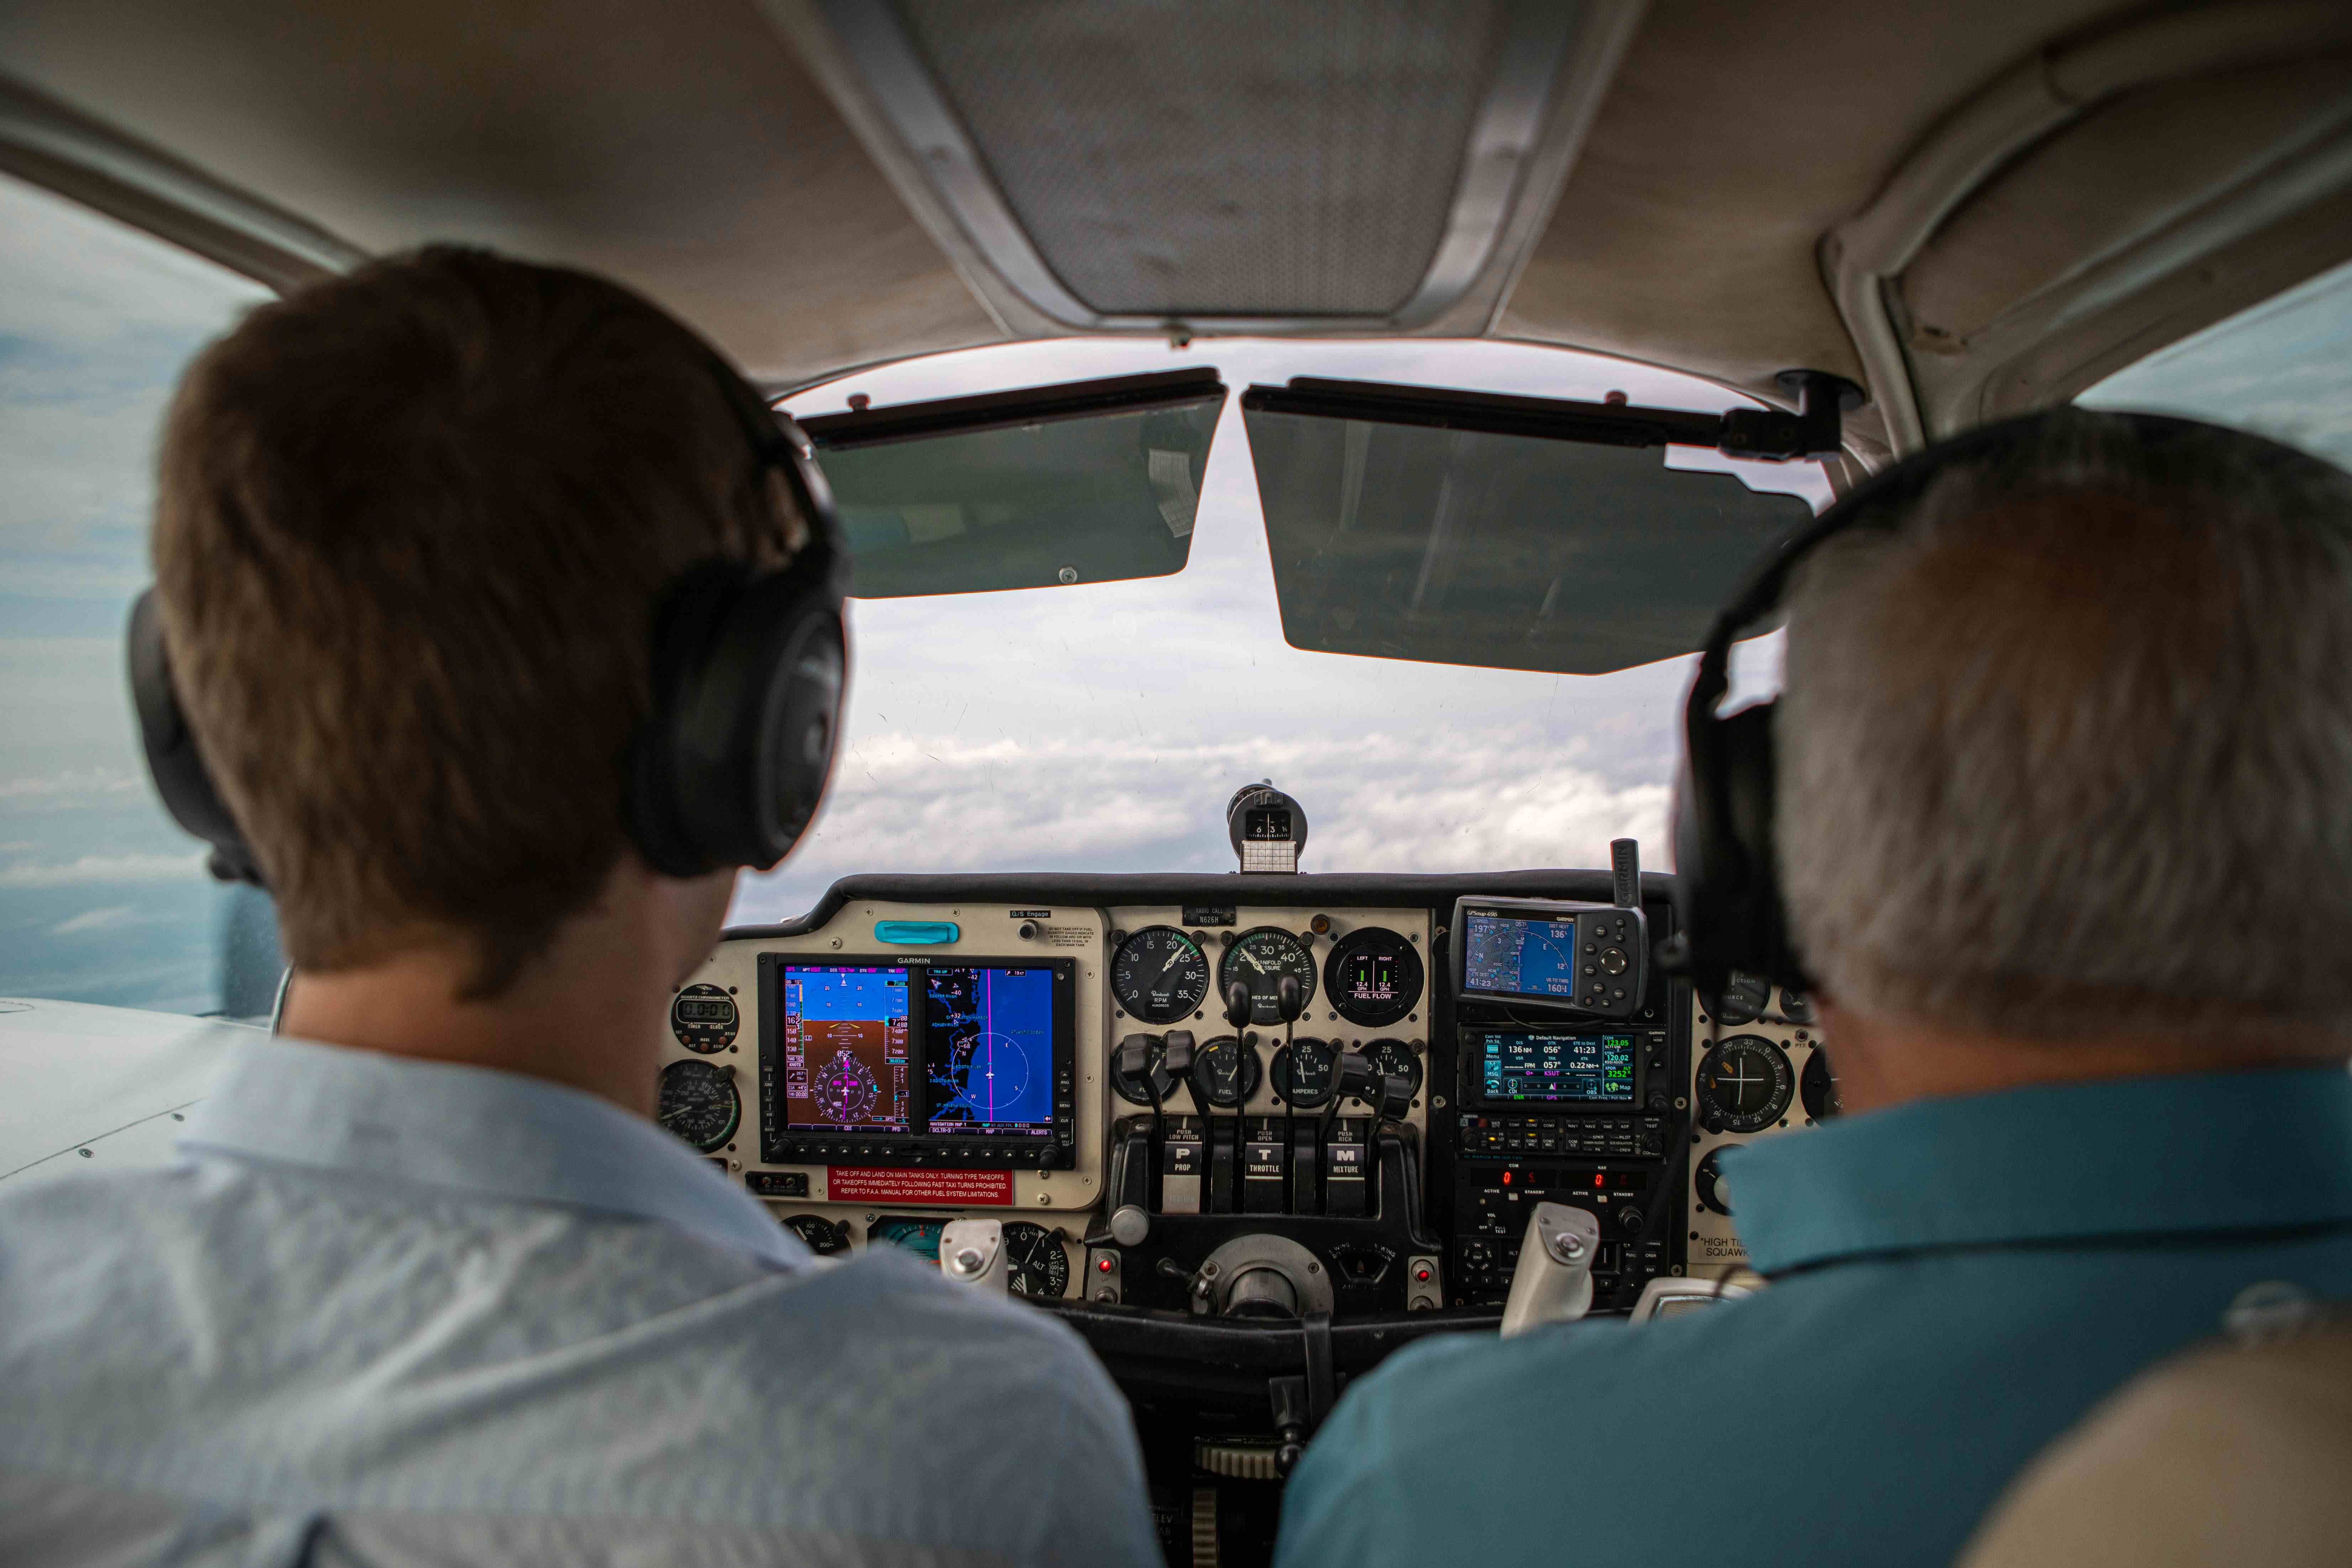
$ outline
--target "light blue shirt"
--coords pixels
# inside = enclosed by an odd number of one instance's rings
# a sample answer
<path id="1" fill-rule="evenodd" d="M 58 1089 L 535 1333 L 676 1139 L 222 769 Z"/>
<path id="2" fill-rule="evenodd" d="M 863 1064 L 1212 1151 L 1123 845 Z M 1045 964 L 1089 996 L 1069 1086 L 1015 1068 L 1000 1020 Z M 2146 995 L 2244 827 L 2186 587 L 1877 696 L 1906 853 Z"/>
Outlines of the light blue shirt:
<path id="1" fill-rule="evenodd" d="M 1285 1568 L 1425 1568 L 1428 1563 L 1595 1565 L 1679 1561 L 1756 1564 L 1947 1565 L 2003 1487 L 2036 1452 L 2137 1371 L 2216 1331 L 2242 1290 L 2276 1280 L 2316 1298 L 2352 1296 L 2352 1078 L 2335 1068 L 2151 1079 L 1917 1102 L 1761 1142 L 1725 1159 L 1743 1240 L 1772 1285 L 1754 1297 L 1633 1329 L 1621 1321 L 1561 1325 L 1513 1339 L 1452 1337 L 1403 1352 L 1347 1392 L 1288 1484 L 1277 1562 Z"/>
<path id="2" fill-rule="evenodd" d="M 956 1286 L 893 1247 L 821 1264 L 755 1200 L 655 1125 L 583 1093 L 528 1078 L 331 1047 L 273 1040 L 248 1045 L 191 1122 L 172 1171 L 69 1177 L 0 1197 L 0 1562 L 228 1563 L 1157 1564 L 1136 1441 L 1124 1401 L 1077 1338 L 1041 1310 Z"/>

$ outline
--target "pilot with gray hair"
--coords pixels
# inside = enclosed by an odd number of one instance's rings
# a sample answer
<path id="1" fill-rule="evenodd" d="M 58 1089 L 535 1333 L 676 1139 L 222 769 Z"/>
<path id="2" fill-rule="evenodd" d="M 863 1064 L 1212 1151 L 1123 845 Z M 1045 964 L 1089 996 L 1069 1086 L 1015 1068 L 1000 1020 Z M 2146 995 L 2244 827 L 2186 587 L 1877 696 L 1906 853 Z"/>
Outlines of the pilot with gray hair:
<path id="1" fill-rule="evenodd" d="M 2063 411 L 1973 431 L 1870 479 L 1770 560 L 1720 627 L 1694 690 L 1677 842 L 1685 929 L 1702 994 L 1734 963 L 1812 987 L 1845 1114 L 1725 1154 L 1738 1232 L 1766 1283 L 1751 1296 L 1647 1323 L 1563 1322 L 1505 1340 L 1447 1334 L 1398 1356 L 1349 1390 L 1289 1483 L 1278 1560 L 1285 1567 L 1660 1562 L 1684 1544 L 1738 1563 L 1948 1564 L 2005 1487 L 2043 1447 L 2145 1368 L 2220 1332 L 2236 1306 L 2352 1296 L 2352 1037 L 2343 989 L 2352 914 L 2352 476 L 2263 438 L 2185 420 Z M 1724 649 L 1778 609 L 1788 621 L 1784 689 L 1776 705 L 1722 712 Z"/>

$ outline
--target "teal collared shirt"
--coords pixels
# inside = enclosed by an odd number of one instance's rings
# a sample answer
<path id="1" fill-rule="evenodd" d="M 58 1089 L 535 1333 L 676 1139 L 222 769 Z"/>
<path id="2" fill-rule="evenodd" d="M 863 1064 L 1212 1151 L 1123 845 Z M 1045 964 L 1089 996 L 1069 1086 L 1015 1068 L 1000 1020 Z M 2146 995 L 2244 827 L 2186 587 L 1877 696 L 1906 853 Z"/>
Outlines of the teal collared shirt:
<path id="1" fill-rule="evenodd" d="M 1617 1564 L 1680 1558 L 1743 1564 L 1948 1564 L 2008 1480 L 2042 1447 L 2138 1369 L 2219 1330 L 2224 1310 L 2248 1285 L 2284 1280 L 2318 1297 L 2352 1297 L 2352 1076 L 2311 1068 L 2140 1079 L 1916 1102 L 1759 1143 L 1726 1160 L 1751 1258 L 1775 1283 L 1755 1298 L 1640 1327 L 1598 1321 L 1540 1331 L 1507 1342 L 1464 1335 L 1418 1346 L 1349 1389 L 1287 1487 L 1278 1559 L 1282 1565 Z"/>

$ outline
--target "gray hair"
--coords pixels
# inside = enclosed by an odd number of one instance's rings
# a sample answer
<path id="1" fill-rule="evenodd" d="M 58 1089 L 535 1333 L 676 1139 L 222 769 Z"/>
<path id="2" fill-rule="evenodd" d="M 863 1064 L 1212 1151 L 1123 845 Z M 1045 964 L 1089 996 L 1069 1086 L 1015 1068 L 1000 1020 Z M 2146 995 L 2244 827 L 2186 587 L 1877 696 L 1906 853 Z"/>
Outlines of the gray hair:
<path id="1" fill-rule="evenodd" d="M 2039 1037 L 2346 1025 L 2352 951 L 2352 475 L 2259 438 L 2185 422 L 2156 426 L 2072 411 L 2018 426 L 2016 438 L 1946 471 L 1886 522 L 1835 536 L 1803 564 L 1790 590 L 1783 698 L 1778 710 L 1777 841 L 1794 939 L 1821 989 L 1858 1012 Z"/>

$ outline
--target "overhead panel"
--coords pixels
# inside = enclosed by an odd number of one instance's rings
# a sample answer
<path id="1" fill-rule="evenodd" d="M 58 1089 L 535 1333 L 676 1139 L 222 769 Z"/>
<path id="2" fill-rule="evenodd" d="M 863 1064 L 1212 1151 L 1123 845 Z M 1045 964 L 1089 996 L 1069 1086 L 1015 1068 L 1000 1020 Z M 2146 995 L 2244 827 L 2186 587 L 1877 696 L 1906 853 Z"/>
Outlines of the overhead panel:
<path id="1" fill-rule="evenodd" d="M 1415 0 L 821 0 L 820 9 L 856 79 L 834 88 L 859 95 L 908 155 L 898 160 L 992 277 L 1045 319 L 1064 326 L 1411 330 L 1467 307 L 1475 332 L 1539 220 L 1638 6 L 1628 0 L 1467 0 L 1436 7 Z"/>
<path id="2" fill-rule="evenodd" d="M 1793 457 L 1835 444 L 1833 416 L 1822 432 L 1787 429 L 1791 416 L 1743 409 L 1725 416 L 1301 379 L 1282 387 L 1253 386 L 1242 399 L 1286 641 L 1303 649 L 1429 662 L 1595 675 L 1684 654 L 1698 647 L 1717 610 L 1775 541 L 1813 516 L 1798 495 L 1753 490 L 1738 475 L 1667 467 L 1670 444 Z"/>
<path id="3" fill-rule="evenodd" d="M 868 409 L 802 420 L 832 490 L 853 563 L 852 595 L 866 599 L 1099 583 L 1173 574 L 1187 564 L 1209 450 L 1227 389 L 1205 368 Z"/>

